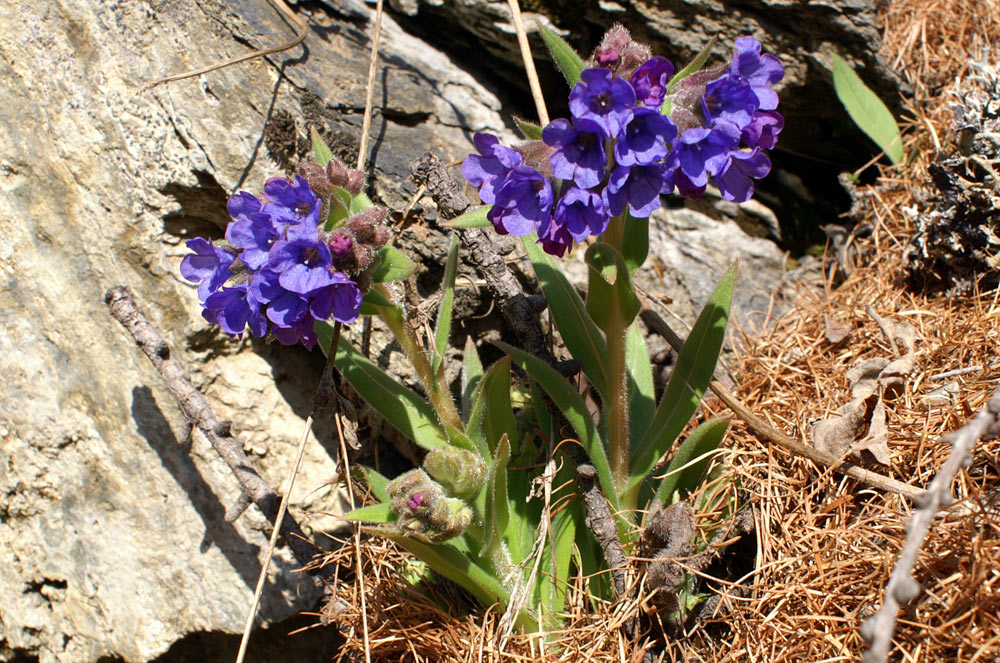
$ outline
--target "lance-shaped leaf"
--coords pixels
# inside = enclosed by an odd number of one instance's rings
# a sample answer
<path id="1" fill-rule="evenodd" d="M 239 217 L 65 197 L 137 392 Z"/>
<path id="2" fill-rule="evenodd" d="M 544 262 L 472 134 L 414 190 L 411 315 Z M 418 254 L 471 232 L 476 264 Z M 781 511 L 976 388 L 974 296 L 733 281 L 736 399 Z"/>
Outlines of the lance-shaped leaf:
<path id="1" fill-rule="evenodd" d="M 384 502 L 355 509 L 341 516 L 346 520 L 359 522 L 380 523 L 389 523 L 395 521 L 395 515 L 391 510 L 390 503 Z"/>
<path id="2" fill-rule="evenodd" d="M 712 378 L 717 360 L 724 340 L 737 268 L 735 263 L 725 274 L 706 304 L 679 354 L 672 374 L 648 431 L 643 437 L 631 458 L 630 467 L 630 493 L 650 472 L 659 458 L 668 450 L 695 412 Z"/>
<path id="3" fill-rule="evenodd" d="M 683 497 L 695 491 L 715 451 L 721 443 L 729 426 L 730 419 L 716 417 L 700 425 L 680 446 L 676 454 L 670 463 L 656 491 L 655 504 L 670 505 L 676 492 Z"/>
<path id="4" fill-rule="evenodd" d="M 325 230 L 329 231 L 339 225 L 351 215 L 350 211 L 353 200 L 351 194 L 344 187 L 334 186 L 331 190 L 331 194 L 329 200 L 329 214 L 325 226 Z"/>
<path id="5" fill-rule="evenodd" d="M 361 466 L 367 484 L 373 496 L 381 502 L 390 502 L 388 490 L 389 479 L 373 469 L 365 466 Z"/>
<path id="6" fill-rule="evenodd" d="M 648 255 L 649 243 L 649 227 L 650 219 L 633 217 L 626 206 L 624 218 L 623 251 L 623 258 L 630 274 L 634 274 L 645 261 Z"/>
<path id="7" fill-rule="evenodd" d="M 396 381 L 354 348 L 346 339 L 341 338 L 336 359 L 336 367 L 358 393 L 388 422 L 422 448 L 429 450 L 448 444 L 447 439 L 437 422 L 437 418 L 430 404 L 415 392 Z M 323 332 L 318 339 L 325 352 L 329 352 L 329 332 Z M 317 323 L 317 333 L 321 329 Z"/>
<path id="8" fill-rule="evenodd" d="M 396 305 L 382 294 L 375 290 L 370 290 L 363 296 L 361 310 L 361 315 L 380 315 L 380 309 L 391 309 L 396 308 Z"/>
<path id="9" fill-rule="evenodd" d="M 683 79 L 700 70 L 707 61 L 718 38 L 713 36 L 706 45 L 695 57 L 690 63 L 675 74 L 668 83 L 667 90 L 668 95 L 673 92 L 676 87 Z"/>
<path id="10" fill-rule="evenodd" d="M 497 342 L 496 345 L 509 354 L 513 360 L 540 385 L 573 429 L 596 471 L 600 487 L 616 512 L 618 511 L 618 498 L 604 444 L 593 422 L 584 400 L 563 376 L 536 357 L 503 343 Z"/>
<path id="11" fill-rule="evenodd" d="M 510 557 L 505 548 L 503 536 L 509 524 L 509 508 L 507 490 L 507 468 L 510 458 L 510 442 L 505 434 L 499 441 L 494 459 L 487 480 L 484 526 L 485 532 L 483 549 L 480 556 L 490 562 L 494 570 L 501 573 L 508 572 L 510 565 Z"/>
<path id="12" fill-rule="evenodd" d="M 587 312 L 586 307 L 579 295 L 563 273 L 537 243 L 537 237 L 533 234 L 524 238 L 523 244 L 546 298 L 549 308 L 567 348 L 575 359 L 579 360 L 588 379 L 603 396 L 607 396 L 607 346 L 603 335 L 597 325 Z"/>
<path id="13" fill-rule="evenodd" d="M 436 353 L 434 357 L 433 368 L 436 376 L 443 367 L 443 359 L 446 352 L 451 330 L 456 277 L 457 273 L 459 240 L 457 234 L 453 234 L 451 238 L 442 285 L 442 297 L 436 324 L 435 339 L 435 345 Z"/>
<path id="14" fill-rule="evenodd" d="M 515 116 L 514 119 L 519 129 L 526 140 L 542 140 L 542 127 L 536 124 L 521 119 Z"/>
<path id="15" fill-rule="evenodd" d="M 540 609 L 539 621 L 547 624 L 549 628 L 557 628 L 559 624 L 559 615 L 564 608 L 577 522 L 583 521 L 583 516 L 580 501 L 578 500 L 555 512 L 551 517 L 551 533 L 542 557 L 549 573 L 541 574 L 539 579 Z M 553 496 L 553 500 L 558 503 L 564 498 L 565 491 L 575 486 L 575 467 L 569 458 L 564 458 L 554 482 L 556 486 L 562 486 L 563 490 Z"/>
<path id="16" fill-rule="evenodd" d="M 463 355 L 461 378 L 462 402 L 462 413 L 465 421 L 468 422 L 477 391 L 477 386 L 483 376 L 483 369 L 476 346 L 470 333 L 466 338 Z"/>
<path id="17" fill-rule="evenodd" d="M 460 215 L 446 222 L 439 224 L 445 228 L 492 228 L 493 224 L 487 219 L 487 214 L 493 205 L 484 205 L 472 208 Z"/>
<path id="18" fill-rule="evenodd" d="M 563 38 L 546 26 L 538 23 L 539 30 L 554 62 L 565 78 L 569 86 L 573 87 L 581 78 L 581 72 L 586 66 L 582 59 Z"/>
<path id="19" fill-rule="evenodd" d="M 373 283 L 381 283 L 401 280 L 407 278 L 415 269 L 414 263 L 404 254 L 393 246 L 385 245 L 378 252 L 379 261 L 372 273 Z"/>
<path id="20" fill-rule="evenodd" d="M 310 135 L 315 161 L 321 166 L 326 166 L 333 156 L 332 152 L 328 146 L 314 127 L 310 125 Z"/>
<path id="21" fill-rule="evenodd" d="M 509 439 L 516 439 L 516 426 L 510 398 L 510 359 L 505 357 L 492 365 L 483 379 L 469 418 L 469 427 L 481 430 L 485 443 L 485 449 L 480 449 L 480 453 L 488 462 L 496 452 L 500 439 L 505 436 Z"/>
<path id="22" fill-rule="evenodd" d="M 904 158 L 900 130 L 892 114 L 882 101 L 838 54 L 833 54 L 833 81 L 836 94 L 856 125 L 880 147 L 894 164 L 899 163 Z"/>
<path id="23" fill-rule="evenodd" d="M 626 334 L 626 367 L 628 374 L 629 416 L 629 438 L 634 441 L 640 440 L 647 430 L 654 416 L 655 410 L 655 392 L 650 357 L 644 337 L 637 325 L 631 325 Z"/>
<path id="24" fill-rule="evenodd" d="M 484 605 L 491 605 L 496 602 L 505 607 L 511 596 L 498 579 L 473 561 L 468 555 L 454 546 L 452 541 L 441 543 L 433 543 L 424 541 L 399 533 L 385 532 L 384 535 L 426 563 L 438 574 L 455 582 L 467 590 Z M 517 621 L 527 628 L 535 627 L 535 621 L 528 612 L 522 611 Z"/>
<path id="25" fill-rule="evenodd" d="M 631 324 L 641 307 L 640 303 L 633 290 L 629 272 L 621 255 L 608 244 L 601 242 L 590 245 L 586 251 L 585 260 L 589 269 L 588 295 L 586 309 L 591 319 L 603 330 L 607 333 L 611 330 L 624 328 Z"/>

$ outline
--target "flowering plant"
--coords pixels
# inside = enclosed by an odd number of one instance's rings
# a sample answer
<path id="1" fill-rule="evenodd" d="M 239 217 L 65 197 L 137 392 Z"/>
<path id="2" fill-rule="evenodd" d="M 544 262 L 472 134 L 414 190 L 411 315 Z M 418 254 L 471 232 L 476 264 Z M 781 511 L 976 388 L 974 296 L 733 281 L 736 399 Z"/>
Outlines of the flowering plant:
<path id="1" fill-rule="evenodd" d="M 680 73 L 618 26 L 610 30 L 588 63 L 551 31 L 542 32 L 570 86 L 570 119 L 557 119 L 543 127 L 520 121 L 527 143 L 504 147 L 496 136 L 479 133 L 461 171 L 485 204 L 446 224 L 454 228 L 491 227 L 499 233 L 521 236 L 561 337 L 586 378 L 585 389 L 571 383 L 545 360 L 503 343 L 507 357 L 484 368 L 470 338 L 465 346 L 459 398 L 446 380 L 444 358 L 450 335 L 459 242 L 453 235 L 445 267 L 442 301 L 432 339 L 410 324 L 385 282 L 407 277 L 413 265 L 387 243 L 386 213 L 361 194 L 361 172 L 345 170 L 314 134 L 315 162 L 301 163 L 296 181 L 270 180 L 261 199 L 243 192 L 230 199 L 226 244 L 193 239 L 181 273 L 198 284 L 205 317 L 233 336 L 249 333 L 335 352 L 336 367 L 360 395 L 393 426 L 427 452 L 421 466 L 390 480 L 372 469 L 363 470 L 376 502 L 346 515 L 393 540 L 485 603 L 503 605 L 511 622 L 533 631 L 557 625 L 573 570 L 590 579 L 593 595 L 610 596 L 613 587 L 601 570 L 614 565 L 606 550 L 636 552 L 645 514 L 678 502 L 697 489 L 729 423 L 715 418 L 699 426 L 679 447 L 663 476 L 652 473 L 693 416 L 712 377 L 725 334 L 736 266 L 724 275 L 681 349 L 667 387 L 657 395 L 646 344 L 634 321 L 641 307 L 631 279 L 648 254 L 648 217 L 670 192 L 698 198 L 712 182 L 727 200 L 746 201 L 771 166 L 765 151 L 773 147 L 783 125 L 772 86 L 784 75 L 780 62 L 749 36 L 736 40 L 734 57 L 725 65 L 704 70 L 711 44 Z M 362 313 L 380 316 L 413 365 L 424 396 L 392 379 L 325 322 L 351 323 Z M 553 260 L 581 242 L 590 242 L 585 254 L 590 276 L 585 302 Z M 594 490 L 605 502 L 604 517 L 578 497 Z M 514 365 L 529 378 L 518 390 L 527 400 L 514 399 Z M 612 524 L 600 536 L 596 521 L 602 518 Z M 693 576 L 681 584 L 693 592 Z M 600 404 L 595 415 L 587 400 Z"/>

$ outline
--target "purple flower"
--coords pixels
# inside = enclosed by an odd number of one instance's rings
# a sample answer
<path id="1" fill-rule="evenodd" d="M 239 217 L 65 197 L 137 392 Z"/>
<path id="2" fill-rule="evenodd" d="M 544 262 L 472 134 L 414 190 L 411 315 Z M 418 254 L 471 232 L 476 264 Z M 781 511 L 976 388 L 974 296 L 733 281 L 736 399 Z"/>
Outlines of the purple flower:
<path id="1" fill-rule="evenodd" d="M 227 210 L 233 219 L 238 219 L 240 216 L 253 214 L 261 212 L 261 202 L 257 197 L 250 193 L 245 191 L 241 191 L 229 198 L 227 202 Z"/>
<path id="2" fill-rule="evenodd" d="M 314 319 L 310 316 L 305 316 L 294 325 L 287 327 L 274 327 L 271 331 L 272 336 L 283 345 L 293 345 L 300 342 L 305 348 L 310 350 L 314 347 L 318 337 L 314 330 Z"/>
<path id="3" fill-rule="evenodd" d="M 195 253 L 183 258 L 180 267 L 180 272 L 187 280 L 199 283 L 199 299 L 203 302 L 214 292 L 218 290 L 232 274 L 230 268 L 234 260 L 234 255 L 221 248 L 216 246 L 209 240 L 198 237 L 187 241 L 185 245 Z"/>
<path id="4" fill-rule="evenodd" d="M 267 333 L 267 322 L 261 314 L 259 305 L 248 294 L 248 289 L 245 284 L 233 287 L 225 288 L 209 296 L 204 303 L 203 317 L 210 322 L 219 324 L 226 333 L 232 336 L 241 337 L 243 332 L 248 325 L 253 336 L 262 337 Z"/>
<path id="5" fill-rule="evenodd" d="M 761 152 L 759 148 L 755 148 L 752 152 L 746 152 L 737 150 L 730 153 L 730 160 L 727 166 L 718 174 L 713 177 L 724 199 L 736 202 L 746 202 L 753 194 L 754 187 L 752 180 L 762 178 L 768 174 L 771 168 L 771 163 L 767 156 Z"/>
<path id="6" fill-rule="evenodd" d="M 469 155 L 462 164 L 462 173 L 466 180 L 474 186 L 480 189 L 479 196 L 483 203 L 492 205 L 495 201 L 495 191 L 503 181 L 509 171 L 523 162 L 523 156 L 515 150 L 500 145 L 497 137 L 488 133 L 476 132 L 473 140 L 479 155 Z"/>
<path id="7" fill-rule="evenodd" d="M 556 206 L 554 217 L 554 224 L 565 227 L 572 238 L 577 241 L 582 241 L 591 236 L 596 236 L 604 233 L 608 226 L 610 218 L 604 202 L 600 195 L 594 192 L 572 186 L 561 198 Z M 541 226 L 539 232 L 541 237 L 542 231 Z"/>
<path id="8" fill-rule="evenodd" d="M 241 214 L 230 223 L 226 231 L 226 239 L 233 245 L 242 249 L 240 256 L 241 261 L 251 270 L 258 270 L 268 261 L 268 253 L 271 247 L 280 237 L 281 228 L 276 228 L 269 215 L 262 213 Z"/>
<path id="9" fill-rule="evenodd" d="M 604 191 L 604 199 L 611 216 L 617 216 L 623 213 L 627 204 L 634 218 L 646 218 L 660 206 L 659 193 L 672 191 L 673 181 L 667 168 L 662 164 L 654 164 L 626 167 L 618 166 L 611 174 L 608 185 Z"/>
<path id="10" fill-rule="evenodd" d="M 331 284 L 334 280 L 331 273 L 332 257 L 329 247 L 318 238 L 317 228 L 310 223 L 289 227 L 286 240 L 275 242 L 269 254 L 268 268 L 280 274 L 279 281 L 282 287 L 296 293 L 304 294 Z"/>
<path id="11" fill-rule="evenodd" d="M 539 227 L 538 232 L 539 238 L 538 243 L 542 245 L 543 250 L 551 255 L 562 257 L 573 242 L 573 239 L 566 227 L 557 223 L 549 216 Z"/>
<path id="12" fill-rule="evenodd" d="M 360 313 L 363 295 L 355 282 L 341 272 L 333 272 L 333 283 L 318 290 L 310 293 L 310 316 L 320 320 L 328 319 L 332 316 L 334 320 L 347 324 L 354 322 Z"/>
<path id="13" fill-rule="evenodd" d="M 493 208 L 486 215 L 500 234 L 526 235 L 534 231 L 541 222 L 549 216 L 553 200 L 552 188 L 548 180 L 536 170 L 528 166 L 518 165 L 510 171 L 496 193 L 496 200 Z"/>
<path id="14" fill-rule="evenodd" d="M 778 105 L 778 95 L 770 88 L 784 77 L 784 69 L 779 59 L 769 54 L 761 55 L 761 43 L 751 37 L 742 37 L 735 40 L 736 53 L 729 67 L 730 73 L 746 78 L 758 98 L 760 110 L 768 111 L 776 109 Z"/>
<path id="15" fill-rule="evenodd" d="M 784 120 L 779 113 L 772 111 L 765 111 L 756 113 L 749 124 L 742 129 L 741 140 L 749 148 L 758 147 L 765 149 L 773 149 L 776 144 L 778 135 L 783 128 Z"/>
<path id="16" fill-rule="evenodd" d="M 571 121 L 559 118 L 549 123 L 543 130 L 543 140 L 547 145 L 558 148 L 549 158 L 555 177 L 575 182 L 578 186 L 586 188 L 598 185 L 603 178 L 607 160 L 604 147 L 604 140 L 608 137 L 601 125 L 591 120 L 583 119 Z"/>
<path id="17" fill-rule="evenodd" d="M 266 305 L 266 317 L 278 327 L 290 327 L 299 322 L 306 313 L 308 308 L 308 301 L 303 295 L 290 291 L 280 284 L 280 274 L 269 269 L 263 269 L 252 277 L 249 288 L 250 296 L 261 303 Z"/>
<path id="18" fill-rule="evenodd" d="M 713 129 L 697 128 L 688 129 L 681 135 L 671 156 L 670 162 L 671 168 L 678 168 L 690 181 L 693 187 L 701 187 L 707 184 L 709 174 L 715 176 L 727 163 L 730 151 L 738 145 L 740 133 L 739 127 L 724 121 L 718 121 Z"/>
<path id="19" fill-rule="evenodd" d="M 668 154 L 672 142 L 676 136 L 677 130 L 673 123 L 654 108 L 637 107 L 623 134 L 616 143 L 614 151 L 616 163 L 621 166 L 647 165 L 663 158 Z"/>
<path id="20" fill-rule="evenodd" d="M 307 222 L 314 226 L 318 225 L 321 203 L 320 199 L 314 194 L 307 181 L 302 176 L 297 176 L 294 184 L 283 178 L 272 178 L 267 181 L 264 188 L 268 202 L 264 204 L 261 211 L 270 215 L 275 225 L 292 225 Z"/>
<path id="21" fill-rule="evenodd" d="M 674 72 L 674 67 L 667 59 L 660 56 L 655 56 L 640 66 L 630 77 L 631 84 L 636 94 L 637 101 L 647 107 L 658 109 L 663 103 L 669 81 Z"/>
<path id="22" fill-rule="evenodd" d="M 608 136 L 616 137 L 631 118 L 632 109 L 636 102 L 635 90 L 625 80 L 614 76 L 608 69 L 596 68 L 581 71 L 581 81 L 574 86 L 569 96 L 569 108 L 574 118 L 593 120 L 603 127 Z"/>
<path id="23" fill-rule="evenodd" d="M 707 120 L 711 123 L 721 119 L 732 123 L 741 129 L 750 124 L 752 116 L 759 106 L 758 98 L 748 81 L 741 76 L 728 74 L 707 84 L 702 100 L 702 109 Z"/>

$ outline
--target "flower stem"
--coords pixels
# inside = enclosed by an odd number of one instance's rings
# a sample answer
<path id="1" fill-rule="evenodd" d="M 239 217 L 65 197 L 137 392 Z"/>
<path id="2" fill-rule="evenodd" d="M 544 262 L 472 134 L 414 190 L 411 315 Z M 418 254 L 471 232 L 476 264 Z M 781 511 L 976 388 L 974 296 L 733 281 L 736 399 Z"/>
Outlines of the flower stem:
<path id="1" fill-rule="evenodd" d="M 430 401 L 442 423 L 464 433 L 465 429 L 450 393 L 446 388 L 440 389 L 425 350 L 420 343 L 414 331 L 403 319 L 401 311 L 396 307 L 380 307 L 380 316 L 392 333 L 411 363 Z M 393 295 L 383 283 L 373 284 L 372 288 L 388 300 L 394 301 Z"/>
<path id="2" fill-rule="evenodd" d="M 608 353 L 608 401 L 606 405 L 612 476 L 618 493 L 622 495 L 627 487 L 629 478 L 629 417 L 625 347 L 625 338 L 629 323 L 621 316 L 622 302 L 618 301 L 617 291 L 612 289 L 611 313 L 605 330 Z M 621 254 L 623 246 L 624 220 L 619 217 L 612 219 L 603 240 Z"/>

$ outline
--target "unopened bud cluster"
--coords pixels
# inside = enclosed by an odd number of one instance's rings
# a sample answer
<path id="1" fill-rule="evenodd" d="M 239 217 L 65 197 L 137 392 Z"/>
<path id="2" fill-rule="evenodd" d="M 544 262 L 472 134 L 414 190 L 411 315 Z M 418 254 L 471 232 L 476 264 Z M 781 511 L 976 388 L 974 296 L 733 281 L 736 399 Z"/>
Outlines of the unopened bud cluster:
<path id="1" fill-rule="evenodd" d="M 450 539 L 463 533 L 471 524 L 473 513 L 468 503 L 476 497 L 486 481 L 487 469 L 481 458 L 475 453 L 452 447 L 442 447 L 429 452 L 424 462 L 424 467 L 409 471 L 399 476 L 389 484 L 390 508 L 396 516 L 396 524 L 406 532 L 421 534 L 432 540 L 439 541 Z"/>

